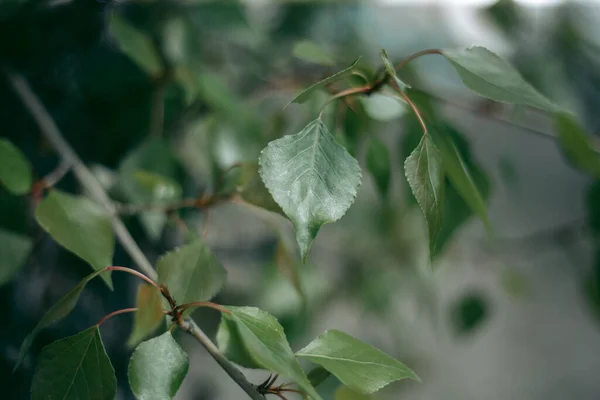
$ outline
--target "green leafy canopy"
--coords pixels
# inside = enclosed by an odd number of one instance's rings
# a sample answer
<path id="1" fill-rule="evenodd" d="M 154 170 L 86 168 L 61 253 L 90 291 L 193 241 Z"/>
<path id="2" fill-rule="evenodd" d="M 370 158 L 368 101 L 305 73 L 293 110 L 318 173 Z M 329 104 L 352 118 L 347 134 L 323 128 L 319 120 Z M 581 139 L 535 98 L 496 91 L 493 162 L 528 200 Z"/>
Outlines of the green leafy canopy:
<path id="1" fill-rule="evenodd" d="M 343 216 L 353 202 L 361 181 L 361 172 L 357 161 L 342 146 L 338 144 L 320 119 L 316 119 L 297 134 L 284 137 L 271 142 L 261 153 L 259 160 L 260 169 L 259 173 L 274 199 L 294 224 L 303 262 L 305 262 L 312 243 L 322 225 L 338 220 Z"/>

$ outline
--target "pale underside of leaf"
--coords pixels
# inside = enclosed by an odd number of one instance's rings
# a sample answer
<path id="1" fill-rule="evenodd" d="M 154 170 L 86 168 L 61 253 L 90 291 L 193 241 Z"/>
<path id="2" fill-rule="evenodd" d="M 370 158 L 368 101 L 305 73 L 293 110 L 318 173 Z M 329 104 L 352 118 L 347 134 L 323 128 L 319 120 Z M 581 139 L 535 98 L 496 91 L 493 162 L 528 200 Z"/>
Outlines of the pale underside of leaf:
<path id="1" fill-rule="evenodd" d="M 259 160 L 261 177 L 274 199 L 294 224 L 303 262 L 305 261 L 313 241 L 322 225 L 340 219 L 354 201 L 361 178 L 360 168 L 357 161 L 341 146 L 337 144 L 321 120 L 317 119 L 306 126 L 300 133 L 272 141 L 262 152 Z"/>

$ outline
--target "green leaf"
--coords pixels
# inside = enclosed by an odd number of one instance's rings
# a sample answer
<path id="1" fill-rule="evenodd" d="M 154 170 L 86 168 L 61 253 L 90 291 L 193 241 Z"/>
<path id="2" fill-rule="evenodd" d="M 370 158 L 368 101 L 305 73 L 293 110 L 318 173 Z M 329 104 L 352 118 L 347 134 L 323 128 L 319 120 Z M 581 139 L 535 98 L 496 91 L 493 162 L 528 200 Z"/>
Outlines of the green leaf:
<path id="1" fill-rule="evenodd" d="M 388 122 L 400 118 L 405 112 L 405 106 L 396 98 L 391 96 L 378 93 L 374 93 L 367 97 L 359 97 L 365 109 L 366 114 L 372 119 L 383 122 Z"/>
<path id="2" fill-rule="evenodd" d="M 453 304 L 451 306 L 450 313 L 452 328 L 456 335 L 465 335 L 474 333 L 485 321 L 488 317 L 489 311 L 489 307 L 487 302 L 483 296 L 478 293 L 467 293 Z"/>
<path id="3" fill-rule="evenodd" d="M 326 50 L 317 44 L 311 41 L 307 40 L 303 40 L 296 43 L 295 44 L 292 52 L 293 56 L 302 60 L 313 63 L 325 66 L 331 66 L 335 65 L 335 61 L 333 59 Z"/>
<path id="4" fill-rule="evenodd" d="M 143 142 L 127 155 L 119 167 L 119 186 L 129 203 L 141 205 L 153 205 L 170 204 L 180 199 L 182 194 L 181 186 L 176 181 L 179 166 L 177 160 L 171 150 L 168 142 L 164 139 L 154 138 Z M 140 214 L 140 222 L 151 240 L 158 240 L 167 221 L 167 217 L 165 211 L 148 211 Z"/>
<path id="5" fill-rule="evenodd" d="M 111 400 L 115 398 L 117 384 L 114 369 L 107 355 L 97 326 L 93 326 L 73 336 L 56 341 L 44 348 L 38 358 L 31 389 L 31 396 L 33 400 L 66 399 Z"/>
<path id="6" fill-rule="evenodd" d="M 458 193 L 468 205 L 481 219 L 489 235 L 492 236 L 492 228 L 488 217 L 484 198 L 477 185 L 465 161 L 458 150 L 450 135 L 445 132 L 441 132 L 437 129 L 431 129 L 430 132 L 434 142 L 440 151 L 442 157 L 444 169 L 451 183 Z"/>
<path id="7" fill-rule="evenodd" d="M 497 55 L 485 48 L 476 46 L 465 49 L 455 50 L 443 50 L 442 53 L 455 69 L 463 82 L 466 86 L 480 95 L 496 101 L 505 103 L 525 105 L 552 112 L 559 110 L 559 107 L 554 104 L 523 79 L 517 70 Z"/>
<path id="8" fill-rule="evenodd" d="M 32 182 L 32 177 L 31 166 L 19 149 L 8 140 L 4 138 L 0 138 L 0 181 L 10 193 L 17 195 L 23 195 L 29 192 Z"/>
<path id="9" fill-rule="evenodd" d="M 304 391 L 315 400 L 322 400 L 314 389 L 298 363 L 288 343 L 281 325 L 273 316 L 262 310 L 252 307 L 239 307 L 227 306 L 231 314 L 222 314 L 223 318 L 233 322 L 237 326 L 240 338 L 249 356 L 258 366 L 292 380 Z"/>
<path id="10" fill-rule="evenodd" d="M 442 157 L 436 146 L 428 136 L 424 135 L 416 148 L 405 161 L 405 174 L 410 187 L 425 217 L 429 233 L 429 245 L 431 257 L 435 254 L 436 244 L 443 222 L 444 200 L 444 171 Z"/>
<path id="11" fill-rule="evenodd" d="M 151 76 L 156 77 L 160 75 L 162 71 L 162 65 L 155 46 L 150 37 L 130 24 L 116 12 L 111 12 L 109 19 L 109 28 L 110 32 L 117 42 L 122 52 L 132 59 L 141 69 Z"/>
<path id="12" fill-rule="evenodd" d="M 385 49 L 381 49 L 380 54 L 382 60 L 385 68 L 390 77 L 392 77 L 398 89 L 402 90 L 406 88 L 410 88 L 410 86 L 405 83 L 397 76 L 395 68 L 391 61 L 390 61 L 387 53 Z"/>
<path id="13" fill-rule="evenodd" d="M 597 180 L 588 187 L 586 195 L 587 223 L 591 231 L 596 238 L 600 238 L 600 180 Z"/>
<path id="14" fill-rule="evenodd" d="M 391 175 L 391 165 L 389 151 L 387 147 L 380 139 L 373 135 L 370 139 L 366 156 L 366 163 L 368 171 L 370 172 L 374 179 L 377 187 L 384 199 L 387 195 L 389 190 Z"/>
<path id="15" fill-rule="evenodd" d="M 345 333 L 335 330 L 328 330 L 310 343 L 303 349 L 296 353 L 297 357 L 306 358 L 312 362 L 322 366 L 336 376 L 339 380 L 350 388 L 361 393 L 369 394 L 377 391 L 392 382 L 407 378 L 419 380 L 418 376 L 404 364 L 394 359 L 376 348 L 357 339 Z"/>
<path id="16" fill-rule="evenodd" d="M 36 219 L 42 228 L 51 235 L 55 241 L 87 262 L 96 270 L 112 265 L 112 260 L 115 242 L 110 219 L 106 212 L 88 198 L 81 196 L 75 196 L 55 190 L 40 202 L 35 212 Z M 110 272 L 101 276 L 112 291 L 112 282 Z"/>
<path id="17" fill-rule="evenodd" d="M 232 319 L 222 316 L 220 324 L 217 333 L 216 338 L 219 349 L 225 356 L 229 360 L 243 367 L 253 369 L 260 369 L 264 367 L 256 362 L 246 348 L 242 338 L 241 337 L 237 325 Z"/>
<path id="18" fill-rule="evenodd" d="M 134 315 L 133 329 L 127 343 L 128 346 L 132 347 L 138 344 L 144 339 L 154 332 L 160 325 L 164 318 L 162 304 L 162 294 L 154 287 L 147 284 L 141 284 L 138 288 L 136 299 L 136 306 L 138 310 Z"/>
<path id="19" fill-rule="evenodd" d="M 357 392 L 351 389 L 346 386 L 342 386 L 334 393 L 334 400 L 374 400 L 373 396 Z"/>
<path id="20" fill-rule="evenodd" d="M 171 294 L 178 304 L 182 304 L 197 301 L 206 301 L 215 296 L 225 283 L 226 271 L 203 240 L 197 240 L 165 254 L 157 263 L 158 280 L 168 288 Z"/>
<path id="21" fill-rule="evenodd" d="M 28 237 L 0 229 L 0 286 L 10 281 L 24 264 L 25 264 L 33 246 L 32 240 Z"/>
<path id="22" fill-rule="evenodd" d="M 241 181 L 238 190 L 240 195 L 244 201 L 256 206 L 279 214 L 284 215 L 284 213 L 279 205 L 276 203 L 266 187 L 259 174 L 259 170 L 258 163 L 243 163 L 241 166 Z"/>
<path id="23" fill-rule="evenodd" d="M 82 280 L 69 292 L 65 295 L 47 311 L 30 334 L 26 337 L 21 346 L 17 362 L 14 368 L 16 370 L 29 350 L 39 332 L 51 325 L 67 316 L 74 308 L 81 293 L 89 281 L 102 273 L 102 271 L 98 271 L 89 275 Z"/>
<path id="24" fill-rule="evenodd" d="M 275 200 L 294 224 L 303 262 L 305 262 L 312 243 L 322 225 L 340 219 L 354 201 L 361 178 L 360 168 L 357 161 L 341 146 L 337 144 L 322 121 L 318 119 L 308 124 L 299 134 L 287 136 L 271 142 L 261 153 L 259 160 L 261 177 Z"/>
<path id="25" fill-rule="evenodd" d="M 350 66 L 345 69 L 334 74 L 312 85 L 300 93 L 289 102 L 284 108 L 288 106 L 293 103 L 302 103 L 306 101 L 314 91 L 318 89 L 323 87 L 328 84 L 345 76 L 349 75 L 359 62 L 362 57 L 358 57 Z"/>
<path id="26" fill-rule="evenodd" d="M 600 156 L 594 149 L 590 139 L 584 130 L 573 116 L 564 112 L 555 113 L 555 125 L 558 135 L 558 140 L 565 156 L 575 167 L 595 177 L 600 177 Z"/>
<path id="27" fill-rule="evenodd" d="M 321 366 L 316 366 L 307 373 L 307 376 L 310 382 L 313 387 L 317 387 L 318 386 L 331 376 L 331 373 L 326 369 Z"/>
<path id="28" fill-rule="evenodd" d="M 134 395 L 139 399 L 167 400 L 173 398 L 181 385 L 188 371 L 189 361 L 186 353 L 173 338 L 169 331 L 162 335 L 142 343 L 135 350 L 130 361 L 128 370 L 129 382 Z"/>

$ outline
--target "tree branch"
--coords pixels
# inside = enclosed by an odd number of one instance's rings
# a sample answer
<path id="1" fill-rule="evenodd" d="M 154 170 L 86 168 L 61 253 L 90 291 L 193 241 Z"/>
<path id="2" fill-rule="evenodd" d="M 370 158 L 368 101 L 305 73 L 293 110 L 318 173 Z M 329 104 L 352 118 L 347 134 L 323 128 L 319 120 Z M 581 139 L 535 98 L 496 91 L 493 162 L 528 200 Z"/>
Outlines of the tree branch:
<path id="1" fill-rule="evenodd" d="M 122 246 L 138 266 L 148 277 L 156 282 L 157 274 L 148 260 L 116 213 L 116 207 L 97 179 L 83 163 L 79 157 L 65 140 L 51 116 L 34 93 L 25 79 L 17 73 L 5 69 L 4 73 L 18 96 L 31 114 L 38 125 L 42 134 L 52 145 L 60 155 L 63 161 L 71 165 L 76 176 L 81 185 L 88 191 L 91 198 L 102 205 L 110 214 L 114 232 Z M 197 325 L 190 319 L 181 322 L 180 327 L 193 336 L 198 341 L 237 384 L 254 400 L 264 400 L 264 398 L 237 368 L 223 356 L 215 345 Z"/>

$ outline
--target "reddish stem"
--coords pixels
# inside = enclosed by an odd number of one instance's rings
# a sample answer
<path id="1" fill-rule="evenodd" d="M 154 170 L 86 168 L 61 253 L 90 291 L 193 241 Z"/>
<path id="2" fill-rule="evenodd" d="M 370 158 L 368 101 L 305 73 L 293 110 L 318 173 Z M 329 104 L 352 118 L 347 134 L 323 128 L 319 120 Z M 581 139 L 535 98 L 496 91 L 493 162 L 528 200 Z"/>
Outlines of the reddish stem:
<path id="1" fill-rule="evenodd" d="M 411 55 L 396 65 L 395 68 L 396 71 L 403 68 L 406 65 L 411 61 L 421 56 L 431 54 L 442 54 L 442 51 L 439 49 L 429 49 L 421 51 L 420 51 Z"/>
<path id="2" fill-rule="evenodd" d="M 120 271 L 129 273 L 138 277 L 144 280 L 151 285 L 157 289 L 160 290 L 160 288 L 155 282 L 145 275 L 139 272 L 129 268 L 118 266 L 110 266 L 103 269 L 106 271 Z"/>
<path id="3" fill-rule="evenodd" d="M 406 93 L 405 93 L 401 90 L 394 84 L 394 87 L 400 94 L 413 110 L 423 130 L 423 134 L 428 137 L 428 130 L 425 123 L 419 110 Z"/>
<path id="4" fill-rule="evenodd" d="M 371 87 L 367 86 L 363 86 L 365 87 L 351 88 L 347 89 L 339 92 L 331 97 L 323 106 L 319 114 L 319 119 L 322 115 L 327 105 L 328 105 L 333 101 L 340 98 L 356 94 L 362 93 L 366 93 L 371 91 Z"/>
<path id="5" fill-rule="evenodd" d="M 138 311 L 138 308 L 125 308 L 127 309 L 123 309 L 112 312 L 102 318 L 96 325 L 98 327 L 107 320 L 113 316 L 125 313 L 129 313 Z"/>
<path id="6" fill-rule="evenodd" d="M 180 305 L 175 307 L 173 311 L 182 312 L 187 309 L 193 307 L 206 307 L 211 308 L 226 314 L 231 314 L 231 311 L 220 305 L 215 303 L 209 302 L 200 301 L 198 302 L 192 302 Z"/>

